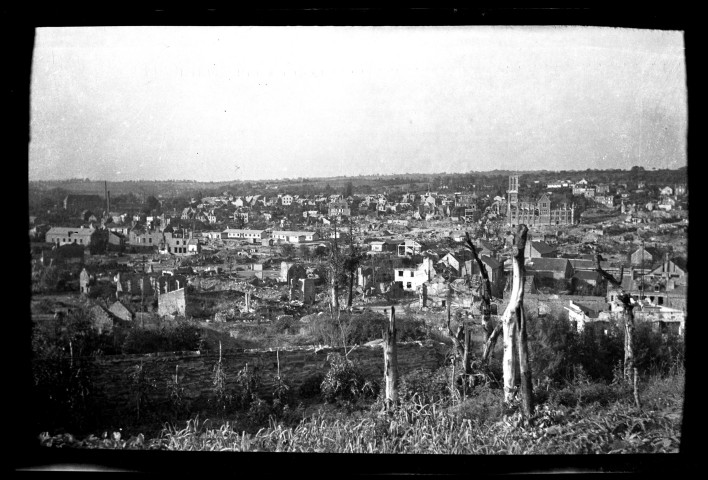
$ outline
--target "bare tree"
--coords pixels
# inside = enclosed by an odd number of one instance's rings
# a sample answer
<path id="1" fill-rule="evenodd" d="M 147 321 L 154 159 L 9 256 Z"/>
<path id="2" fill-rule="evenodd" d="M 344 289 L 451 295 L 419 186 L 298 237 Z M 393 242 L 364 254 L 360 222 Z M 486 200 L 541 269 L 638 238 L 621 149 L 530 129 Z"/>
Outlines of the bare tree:
<path id="1" fill-rule="evenodd" d="M 531 418 L 533 411 L 533 399 L 532 376 L 529 361 L 528 344 L 527 325 L 525 312 L 523 304 L 523 286 L 522 284 L 521 298 L 516 312 L 517 324 L 519 369 L 521 378 L 521 402 L 523 415 L 527 420 Z"/>
<path id="2" fill-rule="evenodd" d="M 455 333 L 451 326 L 451 303 L 452 298 L 450 294 L 448 294 L 447 301 L 447 330 L 450 337 L 452 339 L 455 353 L 455 357 L 459 360 L 462 366 L 462 371 L 465 376 L 465 383 L 472 373 L 470 349 L 470 338 L 469 325 L 466 325 L 463 320 L 459 324 Z"/>
<path id="3" fill-rule="evenodd" d="M 364 257 L 363 253 L 359 249 L 354 243 L 351 218 L 350 216 L 349 225 L 349 251 L 347 255 L 343 260 L 343 267 L 348 278 L 348 294 L 347 307 L 351 308 L 353 299 L 353 288 L 357 270 L 361 263 Z"/>
<path id="4" fill-rule="evenodd" d="M 595 257 L 596 265 L 596 271 L 619 291 L 617 299 L 623 308 L 624 321 L 625 327 L 624 350 L 624 374 L 625 380 L 633 385 L 633 389 L 635 404 L 639 409 L 641 406 L 637 387 L 638 371 L 635 366 L 634 357 L 634 331 L 635 327 L 633 310 L 635 306 L 630 294 L 624 290 L 621 284 L 623 273 L 623 267 L 621 267 L 619 275 L 619 280 L 601 268 L 602 257 L 598 253 Z"/>
<path id="5" fill-rule="evenodd" d="M 515 395 L 515 383 L 517 372 L 518 354 L 525 346 L 518 346 L 518 342 L 522 344 L 522 340 L 519 336 L 518 331 L 520 326 L 523 307 L 524 271 L 524 251 L 526 243 L 528 230 L 524 224 L 517 226 L 512 258 L 513 275 L 512 280 L 512 288 L 509 303 L 501 319 L 503 331 L 504 352 L 503 365 L 504 387 L 504 399 L 507 403 L 512 401 Z M 527 372 L 530 379 L 530 371 L 527 363 L 521 372 Z M 531 401 L 530 397 L 524 399 L 524 404 L 529 406 Z M 530 384 L 523 392 L 530 396 Z M 524 361 L 528 361 L 527 354 Z M 514 322 L 514 316 L 518 318 Z"/>
<path id="6" fill-rule="evenodd" d="M 482 366 L 485 367 L 488 363 L 489 356 L 493 350 L 502 327 L 501 323 L 494 327 L 491 320 L 491 283 L 486 269 L 480 258 L 468 232 L 466 232 L 466 246 L 471 252 L 473 258 L 477 264 L 482 278 L 481 291 L 481 296 L 482 300 L 481 309 L 483 316 L 483 320 L 482 324 L 485 338 L 485 344 L 481 361 Z"/>
<path id="7" fill-rule="evenodd" d="M 336 219 L 333 219 L 332 223 L 334 230 L 334 235 L 330 243 L 329 261 L 328 266 L 330 293 L 330 307 L 333 313 L 339 310 L 339 287 L 343 269 L 343 258 L 339 249 Z"/>

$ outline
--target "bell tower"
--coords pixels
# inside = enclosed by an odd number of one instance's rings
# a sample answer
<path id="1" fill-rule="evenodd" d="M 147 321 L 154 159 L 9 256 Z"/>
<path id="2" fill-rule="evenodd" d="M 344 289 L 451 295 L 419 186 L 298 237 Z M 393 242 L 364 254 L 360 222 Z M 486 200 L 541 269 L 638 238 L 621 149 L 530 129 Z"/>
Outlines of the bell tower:
<path id="1" fill-rule="evenodd" d="M 519 183 L 519 174 L 509 175 L 509 188 L 507 191 L 508 196 L 507 201 L 507 220 L 511 225 L 516 223 L 513 212 L 518 212 L 518 205 Z"/>

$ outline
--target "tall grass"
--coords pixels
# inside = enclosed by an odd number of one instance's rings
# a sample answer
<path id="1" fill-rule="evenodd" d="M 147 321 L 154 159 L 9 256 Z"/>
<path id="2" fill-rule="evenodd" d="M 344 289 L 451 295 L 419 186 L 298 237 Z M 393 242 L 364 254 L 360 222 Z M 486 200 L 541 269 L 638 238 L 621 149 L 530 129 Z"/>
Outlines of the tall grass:
<path id="1" fill-rule="evenodd" d="M 446 399 L 425 403 L 418 394 L 405 401 L 391 414 L 386 413 L 380 400 L 360 415 L 336 415 L 321 410 L 290 427 L 271 419 L 269 425 L 250 435 L 228 421 L 218 426 L 198 418 L 187 421 L 184 429 L 166 424 L 160 435 L 141 444 L 142 448 L 170 450 L 277 452 L 481 454 L 573 454 L 614 453 L 673 453 L 679 450 L 683 372 L 677 372 L 670 376 L 649 378 L 644 384 L 645 410 L 635 409 L 631 398 L 615 385 L 577 384 L 566 394 L 576 396 L 572 406 L 550 397 L 536 407 L 533 423 L 526 425 L 518 412 L 511 412 L 503 408 L 501 391 L 487 388 L 480 389 L 464 403 L 454 406 Z M 73 445 L 94 448 L 137 448 L 134 443 L 103 443 L 94 437 Z M 613 398 L 604 402 L 579 390 L 588 387 L 612 392 Z M 46 445 L 64 441 L 44 434 L 41 442 Z"/>

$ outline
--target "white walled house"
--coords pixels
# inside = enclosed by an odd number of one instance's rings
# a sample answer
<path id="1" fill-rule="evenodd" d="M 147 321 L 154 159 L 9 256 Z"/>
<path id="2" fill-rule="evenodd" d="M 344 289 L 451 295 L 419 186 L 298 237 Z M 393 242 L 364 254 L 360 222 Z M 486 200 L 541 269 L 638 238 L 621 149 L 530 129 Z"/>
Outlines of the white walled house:
<path id="1" fill-rule="evenodd" d="M 414 267 L 398 267 L 393 269 L 394 280 L 404 291 L 414 291 L 424 283 L 429 281 L 436 273 L 434 268 L 432 259 L 426 258 L 422 263 Z"/>
<path id="2" fill-rule="evenodd" d="M 319 236 L 316 232 L 304 231 L 273 231 L 272 236 L 273 240 L 277 242 L 277 241 L 290 243 L 297 243 L 309 241 L 314 241 L 319 240 Z"/>
<path id="3" fill-rule="evenodd" d="M 235 229 L 228 228 L 221 232 L 221 238 L 231 240 L 246 240 L 250 243 L 261 243 L 262 240 L 268 238 L 269 236 L 267 231 L 263 230 Z"/>

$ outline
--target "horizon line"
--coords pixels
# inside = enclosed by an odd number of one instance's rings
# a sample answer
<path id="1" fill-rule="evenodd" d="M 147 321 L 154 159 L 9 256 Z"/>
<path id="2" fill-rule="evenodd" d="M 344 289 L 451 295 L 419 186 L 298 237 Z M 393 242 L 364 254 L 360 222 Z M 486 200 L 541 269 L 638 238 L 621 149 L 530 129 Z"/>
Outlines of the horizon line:
<path id="1" fill-rule="evenodd" d="M 371 177 L 423 176 L 429 177 L 432 176 L 445 176 L 465 174 L 477 174 L 512 171 L 521 174 L 547 172 L 593 172 L 616 171 L 630 171 L 634 167 L 625 168 L 587 169 L 582 170 L 576 169 L 552 170 L 533 170 L 501 169 L 461 172 L 411 173 L 412 172 L 402 173 L 380 174 L 372 173 L 368 174 L 333 176 L 311 177 L 288 177 L 269 179 L 238 179 L 216 180 L 178 179 L 131 179 L 109 180 L 102 178 L 98 179 L 76 177 L 56 179 L 28 179 L 28 183 L 37 182 L 64 182 L 73 181 L 102 182 L 111 181 L 112 183 L 131 182 L 147 182 L 151 183 L 164 182 L 214 183 L 278 182 L 297 180 L 320 180 L 350 178 Z M 648 170 L 643 167 L 645 172 L 660 171 L 675 171 L 687 168 L 687 165 L 675 168 L 662 168 L 652 167 Z"/>

